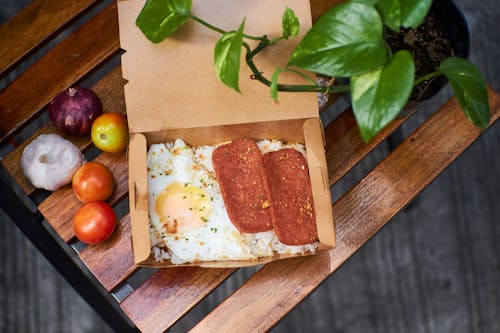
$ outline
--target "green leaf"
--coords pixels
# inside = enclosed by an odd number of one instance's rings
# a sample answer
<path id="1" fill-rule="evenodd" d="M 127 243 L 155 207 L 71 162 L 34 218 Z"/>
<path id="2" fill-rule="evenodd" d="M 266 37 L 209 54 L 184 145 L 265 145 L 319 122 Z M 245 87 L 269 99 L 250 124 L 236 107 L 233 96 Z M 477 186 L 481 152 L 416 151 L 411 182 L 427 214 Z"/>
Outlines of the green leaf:
<path id="1" fill-rule="evenodd" d="M 239 85 L 239 76 L 241 56 L 241 50 L 243 42 L 243 33 L 245 22 L 244 20 L 237 31 L 231 31 L 223 34 L 216 44 L 214 54 L 215 70 L 220 80 L 228 86 L 238 92 L 240 92 Z"/>
<path id="2" fill-rule="evenodd" d="M 282 22 L 283 36 L 286 40 L 287 39 L 291 36 L 292 37 L 296 37 L 300 31 L 300 27 L 298 18 L 293 10 L 287 7 L 286 7 L 285 11 L 282 17 Z"/>
<path id="3" fill-rule="evenodd" d="M 399 31 L 401 26 L 408 28 L 416 28 L 423 20 L 427 14 L 432 4 L 432 0 L 378 0 L 376 6 L 382 15 L 385 24 L 393 31 Z"/>
<path id="4" fill-rule="evenodd" d="M 168 0 L 170 1 L 147 0 L 136 20 L 136 24 L 148 39 L 155 43 L 158 43 L 162 41 L 172 34 L 177 28 L 185 23 L 189 17 L 192 3 L 191 0 Z"/>
<path id="5" fill-rule="evenodd" d="M 402 50 L 397 52 L 389 62 L 382 66 L 368 73 L 358 76 L 352 77 L 350 83 L 353 110 L 363 139 L 368 142 L 384 127 L 397 116 L 407 102 L 413 87 L 415 66 L 409 51 Z"/>
<path id="6" fill-rule="evenodd" d="M 401 5 L 400 0 L 378 0 L 376 6 L 380 13 L 383 19 L 385 25 L 386 25 L 392 30 L 398 32 L 401 26 Z"/>
<path id="7" fill-rule="evenodd" d="M 467 117 L 477 126 L 481 128 L 486 128 L 490 121 L 490 109 L 486 84 L 485 80 L 479 68 L 463 58 L 451 57 L 444 60 L 439 67 L 439 71 L 444 74 L 450 83 L 453 91 Z"/>
<path id="8" fill-rule="evenodd" d="M 427 15 L 432 4 L 432 0 L 401 0 L 402 7 L 401 8 L 402 12 L 402 16 L 401 25 L 406 28 L 415 28 L 419 26 Z"/>
<path id="9" fill-rule="evenodd" d="M 341 76 L 346 77 L 363 73 L 383 64 L 386 60 L 387 55 L 386 48 L 382 33 L 383 26 L 380 16 L 373 7 L 357 2 L 349 2 L 334 7 L 322 16 L 310 30 L 299 44 L 289 60 L 289 65 L 293 65 L 322 74 L 330 76 Z"/>
<path id="10" fill-rule="evenodd" d="M 277 68 L 273 74 L 270 86 L 270 94 L 274 101 L 277 101 L 278 99 L 278 78 L 280 74 L 284 71 L 282 68 Z"/>

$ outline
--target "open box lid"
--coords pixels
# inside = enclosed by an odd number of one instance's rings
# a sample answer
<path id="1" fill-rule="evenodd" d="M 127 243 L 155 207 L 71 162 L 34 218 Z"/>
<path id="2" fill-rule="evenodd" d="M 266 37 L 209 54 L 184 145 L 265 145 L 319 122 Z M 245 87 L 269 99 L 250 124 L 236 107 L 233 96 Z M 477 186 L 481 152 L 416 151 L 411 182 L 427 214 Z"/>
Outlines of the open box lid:
<path id="1" fill-rule="evenodd" d="M 232 90 L 219 81 L 214 70 L 214 47 L 220 35 L 190 20 L 166 40 L 158 44 L 150 42 L 135 24 L 136 19 L 146 0 L 118 1 L 120 36 L 121 47 L 127 52 L 122 56 L 122 66 L 123 76 L 128 82 L 125 86 L 125 95 L 130 133 L 136 133 L 178 128 L 187 128 L 275 120 L 318 117 L 317 99 L 315 93 L 279 93 L 279 103 L 274 102 L 270 96 L 268 87 L 250 78 L 251 72 L 247 67 L 244 59 L 245 51 L 242 50 L 240 78 L 240 94 Z M 279 43 L 268 48 L 255 57 L 255 63 L 269 80 L 277 67 L 284 68 L 288 59 L 297 44 L 311 25 L 310 0 L 193 0 L 192 12 L 206 21 L 226 30 L 236 30 L 246 16 L 245 33 L 257 36 L 267 34 L 271 39 L 282 35 L 281 19 L 286 6 L 294 10 L 299 19 L 301 31 L 300 36 Z M 294 74 L 285 73 L 280 76 L 280 82 L 304 84 L 304 79 Z M 256 43 L 249 43 L 253 48 Z"/>

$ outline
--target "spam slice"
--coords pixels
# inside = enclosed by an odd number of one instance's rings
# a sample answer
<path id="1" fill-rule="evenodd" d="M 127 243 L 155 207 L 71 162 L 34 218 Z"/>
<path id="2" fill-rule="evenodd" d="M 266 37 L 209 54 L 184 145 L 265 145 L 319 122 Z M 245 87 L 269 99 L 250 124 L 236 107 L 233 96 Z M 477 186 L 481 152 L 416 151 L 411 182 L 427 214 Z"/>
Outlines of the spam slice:
<path id="1" fill-rule="evenodd" d="M 267 153 L 263 155 L 263 161 L 266 173 L 272 203 L 271 210 L 275 231 L 279 241 L 287 245 L 303 245 L 312 243 L 318 240 L 315 214 L 310 180 L 308 172 L 307 162 L 301 153 L 294 149 L 286 148 L 276 151 Z"/>
<path id="2" fill-rule="evenodd" d="M 212 156 L 212 160 L 217 180 L 219 184 L 228 215 L 231 221 L 241 232 L 248 233 L 254 233 L 272 230 L 273 226 L 269 205 L 269 191 L 266 184 L 264 167 L 262 161 L 262 155 L 258 147 L 254 141 L 250 139 L 238 139 L 229 144 L 217 147 L 214 151 Z"/>

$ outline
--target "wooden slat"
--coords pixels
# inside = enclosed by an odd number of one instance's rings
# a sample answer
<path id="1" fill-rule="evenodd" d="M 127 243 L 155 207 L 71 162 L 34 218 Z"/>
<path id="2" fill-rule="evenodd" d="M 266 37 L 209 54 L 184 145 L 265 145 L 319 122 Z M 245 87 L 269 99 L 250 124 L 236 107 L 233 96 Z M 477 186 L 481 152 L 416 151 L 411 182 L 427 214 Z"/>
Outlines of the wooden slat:
<path id="1" fill-rule="evenodd" d="M 321 15 L 334 6 L 334 5 L 346 2 L 346 0 L 312 0 L 310 1 L 311 5 L 312 21 L 315 22 L 321 17 Z"/>
<path id="2" fill-rule="evenodd" d="M 39 130 L 21 144 L 1 161 L 1 162 L 16 182 L 24 191 L 28 195 L 32 193 L 35 189 L 24 175 L 22 171 L 20 161 L 24 148 L 35 138 L 42 134 L 55 133 L 73 142 L 76 146 L 82 150 L 86 150 L 91 144 L 90 136 L 76 136 L 59 131 L 50 122 L 39 129 Z M 123 87 L 125 80 L 123 80 L 120 65 L 109 73 L 91 88 L 100 98 L 103 105 L 103 112 L 117 112 L 125 114 L 125 105 Z"/>
<path id="3" fill-rule="evenodd" d="M 69 241 L 74 235 L 72 222 L 74 215 L 81 205 L 80 201 L 77 199 L 72 190 L 71 185 L 68 185 L 54 192 L 39 205 L 38 209 L 64 241 Z M 128 190 L 128 176 L 126 152 L 116 154 L 106 153 L 100 154 L 94 161 L 99 162 L 107 166 L 112 172 L 116 182 L 115 188 L 113 194 L 107 201 L 110 205 L 114 205 L 126 195 Z"/>
<path id="4" fill-rule="evenodd" d="M 67 24 L 97 3 L 102 0 L 36 0 L 25 8 L 6 23 L 0 26 L 0 78 L 15 64 L 34 49 L 57 32 Z"/>
<path id="5" fill-rule="evenodd" d="M 114 2 L 55 47 L 8 86 L 0 92 L 0 141 L 27 122 L 43 108 L 56 94 L 70 86 L 87 74 L 103 61 L 119 50 L 119 44 L 117 14 L 117 6 Z"/>
<path id="6" fill-rule="evenodd" d="M 329 176 L 330 186 L 336 182 L 384 140 L 413 114 L 414 110 L 403 115 L 399 116 L 375 136 L 368 144 L 364 142 L 357 127 L 356 121 L 352 110 L 348 109 L 336 118 L 330 125 L 325 128 L 326 146 L 326 157 L 329 168 Z"/>
<path id="7" fill-rule="evenodd" d="M 175 267 L 160 270 L 156 273 L 146 282 L 129 296 L 121 303 L 121 307 L 139 329 L 143 332 L 153 333 L 156 332 L 163 332 L 174 323 L 215 288 L 233 273 L 235 269 L 222 269 L 187 267 Z"/>
<path id="8" fill-rule="evenodd" d="M 128 214 L 122 218 L 110 239 L 103 243 L 85 248 L 80 254 L 80 258 L 105 288 L 110 291 L 114 288 L 137 268 L 133 262 L 132 246 L 130 238 L 131 234 L 130 217 Z"/>
<path id="9" fill-rule="evenodd" d="M 455 98 L 452 98 L 394 151 L 333 206 L 338 233 L 337 248 L 320 255 L 270 263 L 260 270 L 232 295 L 199 323 L 191 332 L 234 332 L 245 331 L 262 332 L 269 329 L 311 292 L 392 218 L 412 199 L 430 183 L 471 144 L 477 139 L 481 132 L 463 115 Z M 492 123 L 500 117 L 500 96 L 489 90 L 490 103 L 493 112 Z"/>

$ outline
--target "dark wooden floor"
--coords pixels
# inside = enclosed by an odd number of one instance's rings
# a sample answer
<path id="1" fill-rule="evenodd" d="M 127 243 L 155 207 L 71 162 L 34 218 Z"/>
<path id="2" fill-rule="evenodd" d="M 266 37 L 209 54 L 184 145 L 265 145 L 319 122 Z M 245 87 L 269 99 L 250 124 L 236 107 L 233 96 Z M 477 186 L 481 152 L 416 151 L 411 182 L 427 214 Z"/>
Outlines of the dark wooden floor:
<path id="1" fill-rule="evenodd" d="M 487 132 L 418 197 L 410 207 L 395 218 L 332 276 L 275 328 L 274 332 L 373 332 L 388 333 L 411 332 L 500 332 L 500 221 L 500 123 Z M 0 211 L 0 332 L 109 332 L 110 330 L 94 312 L 79 297 Z M 499 33 L 500 10 L 498 0 L 457 0 L 464 10 L 472 31 L 472 53 L 470 59 L 481 67 L 493 88 L 500 92 L 500 52 Z M 243 268 L 175 326 L 174 332 L 184 332 L 253 272 Z M 336 198 L 388 153 L 388 145 L 384 144 L 334 188 Z M 28 0 L 0 0 L 0 23 L 20 9 Z M 433 106 L 428 104 L 402 129 L 405 136 L 428 115 Z M 432 102 L 439 104 L 446 96 L 446 91 Z"/>

